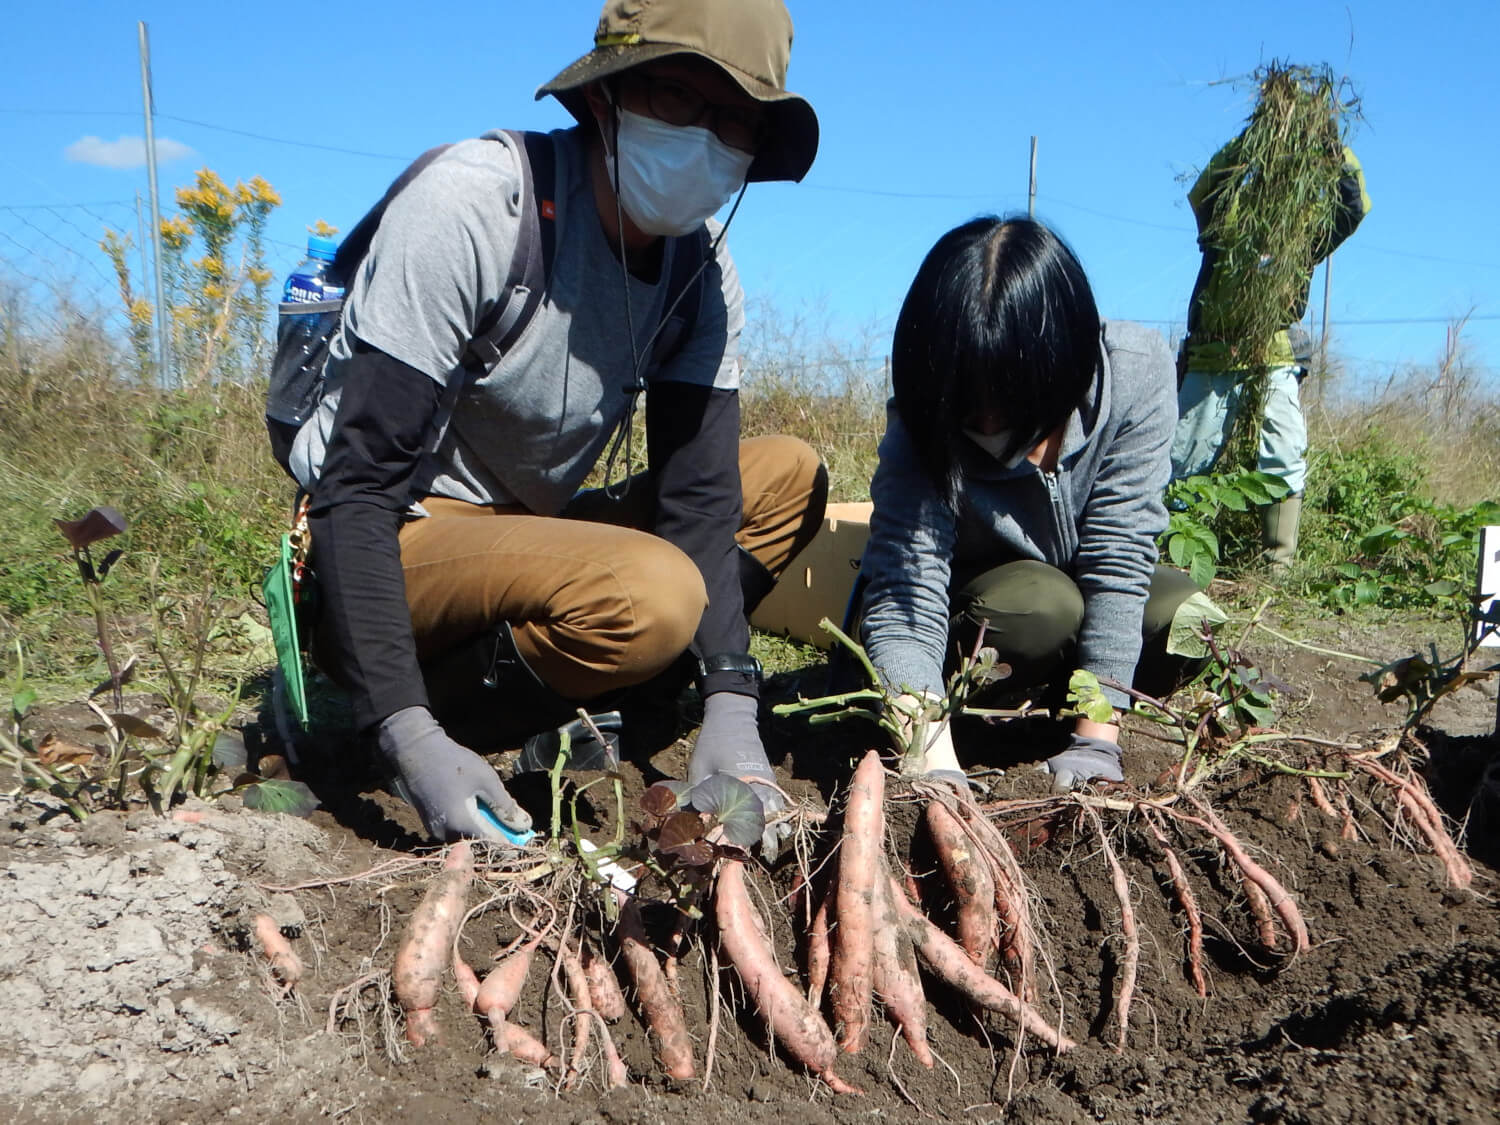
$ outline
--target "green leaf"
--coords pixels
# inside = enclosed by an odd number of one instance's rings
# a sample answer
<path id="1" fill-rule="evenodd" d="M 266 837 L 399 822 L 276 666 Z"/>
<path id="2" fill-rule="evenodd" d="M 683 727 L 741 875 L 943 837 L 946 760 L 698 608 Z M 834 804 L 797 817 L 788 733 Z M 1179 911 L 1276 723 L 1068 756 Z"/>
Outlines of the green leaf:
<path id="1" fill-rule="evenodd" d="M 1272 474 L 1256 471 L 1253 476 L 1263 487 L 1272 500 L 1279 500 L 1290 494 L 1291 488 L 1287 482 Z"/>
<path id="2" fill-rule="evenodd" d="M 1377 603 L 1380 597 L 1380 586 L 1377 582 L 1367 578 L 1361 578 L 1355 585 L 1354 596 L 1356 605 L 1367 605 Z"/>
<path id="3" fill-rule="evenodd" d="M 1212 558 L 1205 552 L 1200 552 L 1192 560 L 1189 570 L 1189 574 L 1194 583 L 1201 588 L 1206 588 L 1212 581 L 1216 573 L 1216 565 Z"/>
<path id="4" fill-rule="evenodd" d="M 1167 545 L 1167 553 L 1173 565 L 1181 568 L 1186 566 L 1186 560 L 1189 549 L 1189 541 L 1183 533 L 1177 533 L 1170 538 Z"/>
<path id="5" fill-rule="evenodd" d="M 309 787 L 302 782 L 286 779 L 258 781 L 242 790 L 242 799 L 245 807 L 267 812 L 284 813 L 303 818 L 308 817 L 321 803 Z"/>
<path id="6" fill-rule="evenodd" d="M 1248 476 L 1239 486 L 1245 497 L 1252 501 L 1258 506 L 1263 506 L 1273 501 L 1273 496 L 1268 487 L 1262 482 Z"/>
<path id="7" fill-rule="evenodd" d="M 1246 496 L 1242 491 L 1235 489 L 1225 490 L 1222 500 L 1225 507 L 1238 512 L 1247 511 L 1249 504 Z"/>
<path id="8" fill-rule="evenodd" d="M 11 706 L 14 717 L 17 722 L 22 720 L 37 697 L 37 693 L 35 689 L 28 687 L 22 687 L 13 694 Z"/>
<path id="9" fill-rule="evenodd" d="M 1276 714 L 1274 707 L 1260 697 L 1252 695 L 1239 700 L 1236 707 L 1242 714 L 1250 720 L 1250 725 L 1268 727 L 1274 725 Z"/>
<path id="10" fill-rule="evenodd" d="M 714 774 L 694 787 L 690 795 L 690 802 L 693 808 L 710 815 L 714 822 L 723 827 L 725 839 L 742 848 L 749 849 L 761 840 L 766 826 L 766 818 L 763 804 L 752 788 L 739 778 L 724 774 Z"/>
<path id="11" fill-rule="evenodd" d="M 1096 675 L 1083 669 L 1073 671 L 1069 681 L 1068 701 L 1076 705 L 1076 710 L 1090 720 L 1101 723 L 1114 723 L 1115 717 L 1113 705 L 1105 695 Z"/>
<path id="12" fill-rule="evenodd" d="M 1457 593 L 1460 587 L 1455 581 L 1443 579 L 1426 584 L 1423 588 L 1427 593 L 1435 597 L 1449 597 Z"/>
<path id="13" fill-rule="evenodd" d="M 1337 565 L 1334 569 L 1341 575 L 1348 578 L 1359 578 L 1363 572 L 1361 567 L 1357 563 L 1349 562 L 1344 562 Z"/>
<path id="14" fill-rule="evenodd" d="M 1209 648 L 1202 635 L 1205 627 L 1210 628 L 1228 621 L 1227 615 L 1213 603 L 1206 593 L 1200 590 L 1184 600 L 1175 612 L 1169 630 L 1169 636 L 1166 647 L 1167 653 L 1184 656 L 1190 659 L 1201 659 L 1209 655 Z"/>

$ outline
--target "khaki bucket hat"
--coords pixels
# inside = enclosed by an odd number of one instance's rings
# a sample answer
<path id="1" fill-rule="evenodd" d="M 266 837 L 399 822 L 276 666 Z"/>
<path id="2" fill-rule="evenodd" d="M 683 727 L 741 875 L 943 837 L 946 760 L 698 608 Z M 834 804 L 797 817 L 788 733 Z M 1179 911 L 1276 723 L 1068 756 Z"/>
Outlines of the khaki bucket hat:
<path id="1" fill-rule="evenodd" d="M 582 123 L 592 120 L 581 91 L 583 86 L 653 60 L 682 55 L 697 56 L 717 65 L 751 97 L 767 107 L 767 138 L 748 170 L 748 181 L 801 180 L 809 170 L 817 150 L 819 131 L 817 118 L 809 102 L 785 88 L 793 30 L 791 19 L 781 0 L 606 0 L 595 36 L 595 48 L 538 89 L 536 98 L 552 93 Z"/>

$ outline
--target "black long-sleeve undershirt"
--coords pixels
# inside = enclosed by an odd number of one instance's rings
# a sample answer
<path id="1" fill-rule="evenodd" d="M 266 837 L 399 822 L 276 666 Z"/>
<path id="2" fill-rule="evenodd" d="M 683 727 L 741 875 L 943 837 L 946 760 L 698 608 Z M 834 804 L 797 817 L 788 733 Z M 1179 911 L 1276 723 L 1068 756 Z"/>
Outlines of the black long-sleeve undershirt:
<path id="1" fill-rule="evenodd" d="M 362 731 L 399 710 L 428 703 L 417 658 L 400 557 L 398 533 L 403 515 L 412 502 L 412 477 L 427 446 L 443 391 L 431 378 L 383 352 L 356 341 L 320 477 L 314 489 L 309 515 L 314 565 L 323 598 L 317 651 L 336 665 L 332 671 L 351 693 L 356 729 Z"/>
<path id="2" fill-rule="evenodd" d="M 739 466 L 740 407 L 737 392 L 672 382 L 654 383 L 648 393 L 647 428 L 648 454 L 657 500 L 653 530 L 693 559 L 704 579 L 709 600 L 691 649 L 699 658 L 748 651 L 749 629 L 744 610 L 735 537 L 742 523 L 742 494 Z M 704 694 L 724 690 L 759 697 L 756 677 L 744 672 L 710 672 L 699 681 Z"/>

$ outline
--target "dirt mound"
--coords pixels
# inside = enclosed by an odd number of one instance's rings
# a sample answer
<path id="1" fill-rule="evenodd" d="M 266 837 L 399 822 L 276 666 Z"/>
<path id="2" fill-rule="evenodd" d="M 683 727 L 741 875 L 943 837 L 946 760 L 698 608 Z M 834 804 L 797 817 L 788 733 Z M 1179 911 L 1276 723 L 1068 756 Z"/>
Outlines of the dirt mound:
<path id="1" fill-rule="evenodd" d="M 233 1117 L 411 1122 L 495 1116 L 549 1122 L 709 1120 L 845 1122 L 860 1118 L 1050 1121 L 1492 1121 L 1500 1092 L 1500 913 L 1492 900 L 1494 840 L 1476 835 L 1474 892 L 1453 891 L 1425 845 L 1403 839 L 1390 792 L 1366 777 L 1353 790 L 1352 829 L 1314 808 L 1303 780 L 1251 771 L 1214 790 L 1214 803 L 1235 833 L 1296 897 L 1313 940 L 1307 953 L 1264 950 L 1239 877 L 1210 839 L 1172 825 L 1169 836 L 1203 907 L 1206 998 L 1199 997 L 1185 970 L 1185 919 L 1164 868 L 1162 845 L 1139 814 L 1120 813 L 1103 821 L 1126 873 L 1142 938 L 1138 988 L 1124 1052 L 1115 1052 L 1114 1000 L 1122 967 L 1120 908 L 1092 821 L 1080 815 L 1010 825 L 1044 933 L 1038 1004 L 1081 1044 L 1059 1058 L 1029 1039 L 1019 1057 L 1008 1021 L 975 1015 L 929 977 L 930 1041 L 940 1065 L 926 1071 L 881 1020 L 864 1054 L 839 1060 L 838 1072 L 867 1093 L 838 1099 L 771 1047 L 730 972 L 711 977 L 711 929 L 682 957 L 681 982 L 699 1062 L 699 1081 L 675 1090 L 659 1074 L 645 1030 L 632 1014 L 612 1029 L 634 1085 L 602 1095 L 594 1084 L 559 1095 L 544 1072 L 498 1059 L 451 986 L 438 1005 L 444 1045 L 418 1053 L 405 1046 L 388 992 L 395 943 L 437 863 L 411 851 L 411 814 L 366 778 L 344 805 L 309 822 L 224 806 L 202 809 L 199 823 L 103 813 L 78 826 L 45 797 L 0 797 L 0 982 L 13 1005 L 0 1027 L 0 1117 L 21 1122 L 131 1117 L 195 1122 Z M 1493 739 L 1426 732 L 1435 764 L 1454 763 L 1431 787 L 1451 816 L 1491 799 L 1475 792 L 1500 752 Z M 792 792 L 826 800 L 859 738 L 842 734 L 791 751 Z M 541 955 L 512 1019 L 556 1044 L 564 1040 L 566 1007 Z M 290 996 L 274 983 L 250 935 L 254 914 L 271 912 L 308 967 Z M 756 876 L 782 966 L 792 969 L 800 928 L 784 905 L 794 865 Z M 465 927 L 462 951 L 477 968 L 521 932 L 512 911 L 488 910 Z M 681 772 L 679 743 L 626 768 L 628 803 L 658 774 Z M 991 802 L 1034 799 L 1045 788 L 1035 772 L 1018 768 L 992 782 Z M 701 1089 L 713 994 L 722 999 L 710 1085 Z M 1163 752 L 1135 746 L 1132 769 L 1148 777 L 1171 759 Z M 648 910 L 647 927 L 662 939 L 674 925 L 670 909 Z M 610 818 L 584 801 L 581 816 L 606 833 Z M 586 915 L 584 927 L 604 940 L 604 920 Z"/>

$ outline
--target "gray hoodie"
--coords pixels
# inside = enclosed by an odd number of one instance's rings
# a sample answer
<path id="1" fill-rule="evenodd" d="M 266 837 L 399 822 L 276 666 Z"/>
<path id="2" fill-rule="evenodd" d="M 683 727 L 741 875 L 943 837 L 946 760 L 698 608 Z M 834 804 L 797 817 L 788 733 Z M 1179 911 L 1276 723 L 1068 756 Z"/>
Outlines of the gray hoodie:
<path id="1" fill-rule="evenodd" d="M 1143 612 L 1158 553 L 1155 540 L 1167 524 L 1162 495 L 1170 474 L 1169 448 L 1177 417 L 1174 361 L 1160 333 L 1130 322 L 1105 322 L 1102 333 L 1101 360 L 1093 388 L 1067 424 L 1055 473 L 1046 473 L 1025 460 L 1010 470 L 967 440 L 960 456 L 965 488 L 960 512 L 956 517 L 923 468 L 892 401 L 871 490 L 875 510 L 860 572 L 867 579 L 861 637 L 874 664 L 892 686 L 941 693 L 954 574 L 971 576 L 1002 561 L 1035 559 L 1065 571 L 1079 587 L 1086 608 L 1077 651 L 1080 667 L 1129 685 L 1139 658 Z M 1106 692 L 1117 706 L 1128 705 L 1123 692 Z"/>

